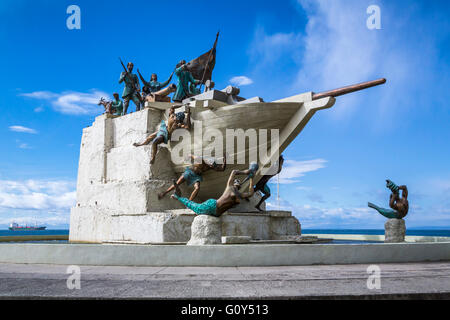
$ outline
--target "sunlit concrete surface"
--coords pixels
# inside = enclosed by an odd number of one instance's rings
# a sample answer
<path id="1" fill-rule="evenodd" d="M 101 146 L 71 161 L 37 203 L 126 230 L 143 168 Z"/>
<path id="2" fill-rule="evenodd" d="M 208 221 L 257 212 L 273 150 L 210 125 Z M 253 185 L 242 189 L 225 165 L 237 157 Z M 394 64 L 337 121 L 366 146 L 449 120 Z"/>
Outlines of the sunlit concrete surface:
<path id="1" fill-rule="evenodd" d="M 0 262 L 7 263 L 24 263 L 94 265 L 139 266 L 198 266 L 221 267 L 250 266 L 287 266 L 310 265 L 354 264 L 375 263 L 398 263 L 450 261 L 450 242 L 440 243 L 350 244 L 269 244 L 219 245 L 197 246 L 175 245 L 89 244 L 49 244 L 27 243 L 0 243 Z"/>
<path id="2" fill-rule="evenodd" d="M 36 298 L 40 299 L 57 298 L 96 298 L 105 299 L 109 298 L 132 299 L 189 299 L 196 298 L 237 299 L 241 298 L 254 299 L 293 299 L 320 298 L 343 299 L 450 299 L 450 263 L 376 264 L 380 269 L 380 289 L 369 290 L 367 284 L 370 275 L 367 271 L 369 265 L 297 266 L 273 267 L 144 267 L 80 266 L 80 289 L 67 289 L 67 278 L 72 275 L 66 273 L 68 266 L 29 264 L 13 264 L 1 263 L 0 268 L 0 298 Z"/>

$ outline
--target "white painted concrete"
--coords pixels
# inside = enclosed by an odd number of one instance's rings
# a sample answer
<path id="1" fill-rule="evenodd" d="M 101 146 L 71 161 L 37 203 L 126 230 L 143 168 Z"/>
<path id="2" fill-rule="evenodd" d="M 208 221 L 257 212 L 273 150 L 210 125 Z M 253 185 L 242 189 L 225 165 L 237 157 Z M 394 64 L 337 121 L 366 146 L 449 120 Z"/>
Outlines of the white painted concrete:
<path id="1" fill-rule="evenodd" d="M 322 264 L 327 265 L 338 264 L 420 262 L 433 261 L 450 261 L 450 242 L 444 243 L 417 243 L 350 245 L 303 244 L 299 245 L 272 245 L 268 244 L 260 245 L 220 245 L 198 246 L 172 245 L 131 245 L 67 244 L 16 244 L 4 243 L 0 244 L 0 262 L 11 263 L 36 263 L 73 265 L 160 266 L 285 266 Z"/>

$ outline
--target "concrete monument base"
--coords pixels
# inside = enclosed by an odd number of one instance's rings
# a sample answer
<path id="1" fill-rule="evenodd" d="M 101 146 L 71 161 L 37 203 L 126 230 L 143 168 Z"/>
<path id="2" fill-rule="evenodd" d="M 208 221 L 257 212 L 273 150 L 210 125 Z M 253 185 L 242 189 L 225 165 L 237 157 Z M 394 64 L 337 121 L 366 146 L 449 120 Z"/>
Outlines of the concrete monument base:
<path id="1" fill-rule="evenodd" d="M 167 103 L 154 103 L 152 108 L 119 117 L 104 115 L 98 116 L 92 126 L 84 129 L 81 143 L 78 173 L 76 206 L 71 209 L 69 242 L 98 243 L 116 241 L 125 241 L 143 243 L 188 242 L 191 236 L 191 225 L 195 217 L 194 213 L 186 208 L 179 202 L 167 196 L 159 201 L 158 194 L 172 185 L 174 179 L 178 179 L 186 166 L 178 167 L 172 163 L 171 142 L 159 145 L 155 162 L 150 165 L 151 145 L 136 147 L 132 143 L 144 141 L 149 134 L 156 131 L 162 120 L 167 119 L 165 109 L 171 106 Z M 257 193 L 248 201 L 244 201 L 221 217 L 222 236 L 247 236 L 257 240 L 276 240 L 289 235 L 300 235 L 300 222 L 288 212 L 277 211 L 257 213 L 255 206 L 261 198 L 261 194 Z M 245 169 L 244 165 L 228 165 L 226 172 L 206 171 L 196 202 L 201 202 L 211 198 L 217 199 L 222 193 L 231 170 L 238 168 Z M 194 188 L 182 183 L 180 187 L 183 196 L 189 196 Z M 200 120 L 202 112 L 193 108 L 193 116 Z M 240 119 L 242 113 L 236 113 L 232 119 Z M 260 208 L 265 209 L 264 202 Z"/>
<path id="2" fill-rule="evenodd" d="M 404 242 L 405 240 L 406 228 L 405 221 L 402 219 L 389 219 L 385 224 L 385 242 L 388 243 L 397 243 Z"/>
<path id="3" fill-rule="evenodd" d="M 128 214 L 112 211 L 107 211 L 90 207 L 76 207 L 71 209 L 70 233 L 69 242 L 98 243 L 113 241 L 126 241 L 142 243 L 188 242 L 191 237 L 191 226 L 196 216 L 192 211 L 186 209 L 170 210 L 162 212 L 149 212 L 141 214 Z M 295 236 L 301 234 L 301 226 L 299 222 L 290 212 L 282 211 L 268 211 L 263 213 L 225 213 L 221 218 L 222 236 L 248 236 L 255 240 L 277 240 L 282 239 L 286 236 Z"/>

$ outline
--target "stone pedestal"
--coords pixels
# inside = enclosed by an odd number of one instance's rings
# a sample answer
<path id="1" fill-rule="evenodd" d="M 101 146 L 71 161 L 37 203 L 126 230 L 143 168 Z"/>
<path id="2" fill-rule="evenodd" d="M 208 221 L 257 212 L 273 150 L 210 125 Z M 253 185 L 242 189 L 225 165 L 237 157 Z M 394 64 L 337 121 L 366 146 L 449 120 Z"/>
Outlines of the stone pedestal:
<path id="1" fill-rule="evenodd" d="M 188 245 L 200 245 L 221 244 L 222 228 L 221 219 L 216 217 L 205 215 L 199 215 L 194 218 L 191 228 L 191 238 L 187 244 Z"/>
<path id="2" fill-rule="evenodd" d="M 404 242 L 405 240 L 406 229 L 405 222 L 403 219 L 389 219 L 385 224 L 385 243 L 397 243 Z"/>

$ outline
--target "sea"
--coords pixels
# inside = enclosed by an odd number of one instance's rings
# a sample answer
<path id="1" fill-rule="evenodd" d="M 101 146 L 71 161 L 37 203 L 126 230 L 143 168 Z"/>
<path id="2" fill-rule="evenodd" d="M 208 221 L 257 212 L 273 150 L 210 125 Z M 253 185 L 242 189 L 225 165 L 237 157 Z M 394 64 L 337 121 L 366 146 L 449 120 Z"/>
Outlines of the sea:
<path id="1" fill-rule="evenodd" d="M 340 234 L 373 235 L 384 235 L 384 229 L 302 229 L 302 234 Z M 19 231 L 0 230 L 0 236 L 9 236 L 32 235 L 69 235 L 69 229 L 53 230 L 48 230 Z M 450 229 L 443 230 L 435 229 L 408 229 L 406 232 L 407 235 L 412 236 L 427 236 L 446 237 L 450 237 Z"/>
<path id="2" fill-rule="evenodd" d="M 70 234 L 68 229 L 64 229 L 62 230 L 39 230 L 21 231 L 1 230 L 0 231 L 0 236 L 12 236 L 33 235 L 66 235 Z"/>

